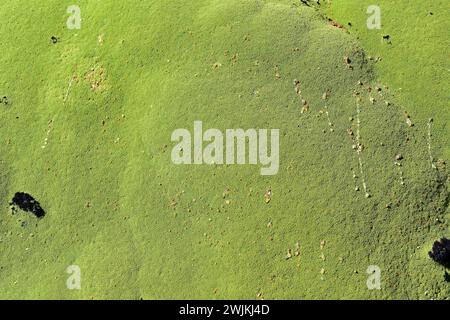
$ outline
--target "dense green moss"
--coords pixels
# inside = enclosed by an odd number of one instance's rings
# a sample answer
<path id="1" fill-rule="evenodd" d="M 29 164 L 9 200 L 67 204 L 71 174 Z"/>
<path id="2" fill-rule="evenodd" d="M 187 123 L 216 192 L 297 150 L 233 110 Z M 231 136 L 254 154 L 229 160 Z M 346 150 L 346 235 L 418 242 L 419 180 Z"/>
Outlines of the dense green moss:
<path id="1" fill-rule="evenodd" d="M 42 3 L 11 1 L 0 8 L 0 16 L 5 23 L 0 30 L 5 49 L 0 58 L 0 96 L 4 91 L 11 101 L 9 108 L 0 110 L 0 140 L 2 201 L 6 202 L 17 190 L 36 195 L 48 214 L 39 222 L 28 216 L 11 216 L 6 205 L 1 207 L 0 232 L 1 259 L 0 298 L 216 298 L 448 298 L 449 286 L 443 279 L 444 271 L 427 256 L 432 243 L 447 231 L 445 210 L 448 206 L 447 175 L 443 164 L 433 170 L 429 159 L 427 129 L 423 123 L 409 128 L 403 113 L 410 106 L 397 104 L 397 96 L 378 81 L 373 65 L 354 36 L 332 26 L 314 9 L 284 1 L 229 0 L 225 1 L 141 1 L 133 3 L 79 1 L 83 17 L 81 30 L 65 29 L 66 9 L 58 0 Z M 191 128 L 196 119 L 211 128 L 278 128 L 281 134 L 281 167 L 277 176 L 263 177 L 256 166 L 174 166 L 171 161 L 171 133 L 178 128 Z M 75 263 L 82 271 L 82 290 L 67 290 L 65 268 Z M 367 290 L 367 266 L 378 265 L 382 272 L 382 290 Z M 310 111 L 302 113 L 302 103 L 295 91 L 293 80 L 298 79 Z M 353 150 L 359 117 L 362 152 Z M 269 188 L 273 192 L 269 204 L 264 195 Z M 402 153 L 401 167 L 395 164 L 397 154 Z M 289 249 L 299 255 L 286 256 Z M 54 45 L 50 36 L 61 39 Z M 322 99 L 324 92 L 330 92 L 327 100 Z"/>

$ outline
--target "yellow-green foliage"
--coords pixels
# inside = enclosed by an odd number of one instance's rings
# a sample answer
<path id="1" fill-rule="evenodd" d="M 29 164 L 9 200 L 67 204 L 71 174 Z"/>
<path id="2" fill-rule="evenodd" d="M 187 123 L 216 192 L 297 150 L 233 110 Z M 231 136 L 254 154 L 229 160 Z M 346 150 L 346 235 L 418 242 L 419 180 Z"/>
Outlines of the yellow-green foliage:
<path id="1" fill-rule="evenodd" d="M 344 298 L 448 298 L 449 284 L 444 282 L 443 270 L 426 256 L 433 241 L 447 232 L 445 210 L 448 205 L 445 165 L 430 168 L 426 120 L 409 127 L 403 113 L 410 105 L 398 105 L 396 96 L 381 83 L 357 38 L 331 25 L 315 10 L 290 1 L 261 0 L 129 1 L 77 1 L 83 17 L 81 30 L 66 29 L 66 8 L 72 3 L 53 0 L 24 2 L 10 0 L 0 6 L 2 53 L 0 57 L 0 95 L 7 95 L 11 103 L 0 107 L 0 298 L 126 299 L 235 298 L 295 299 Z M 263 177 L 256 166 L 174 166 L 171 161 L 171 133 L 178 128 L 192 129 L 193 122 L 200 119 L 208 128 L 280 128 L 281 166 L 277 176 Z M 38 221 L 28 214 L 10 215 L 7 203 L 17 190 L 34 194 L 46 211 L 46 217 Z M 376 264 L 382 269 L 382 290 L 368 290 L 366 268 Z M 68 265 L 79 265 L 82 273 L 82 290 L 67 290 Z M 360 98 L 360 132 L 363 149 L 360 155 L 352 148 L 357 127 L 357 91 Z M 294 89 L 293 80 L 298 79 L 309 110 L 301 114 L 302 104 Z M 393 163 L 399 153 L 404 157 L 401 168 Z M 361 180 L 365 179 L 370 197 L 366 199 Z M 269 203 L 264 195 L 269 188 L 273 192 Z M 60 38 L 55 45 L 50 40 L 51 35 Z M 364 167 L 361 176 L 358 154 Z M 328 90 L 329 99 L 321 99 Z"/>

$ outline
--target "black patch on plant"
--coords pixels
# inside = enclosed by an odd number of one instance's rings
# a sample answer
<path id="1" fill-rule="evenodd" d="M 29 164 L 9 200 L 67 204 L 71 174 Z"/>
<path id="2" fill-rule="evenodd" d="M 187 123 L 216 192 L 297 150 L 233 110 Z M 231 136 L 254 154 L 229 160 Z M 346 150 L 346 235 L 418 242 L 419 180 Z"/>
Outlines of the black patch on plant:
<path id="1" fill-rule="evenodd" d="M 55 36 L 52 36 L 51 39 L 52 43 L 55 44 L 60 40 Z"/>
<path id="2" fill-rule="evenodd" d="M 383 35 L 383 40 L 385 41 L 390 45 L 392 44 L 391 37 L 390 35 Z"/>
<path id="3" fill-rule="evenodd" d="M 433 245 L 432 249 L 429 253 L 429 256 L 436 262 L 444 266 L 445 267 L 450 268 L 450 240 L 446 238 L 443 238 L 438 241 L 435 241 Z"/>
<path id="4" fill-rule="evenodd" d="M 33 198 L 33 196 L 23 192 L 17 192 L 12 199 L 10 203 L 11 208 L 13 212 L 13 213 L 17 212 L 17 208 L 18 208 L 26 212 L 29 212 L 36 216 L 37 218 L 41 218 L 45 216 L 45 212 L 41 207 L 38 201 Z"/>
<path id="5" fill-rule="evenodd" d="M 2 96 L 4 97 L 0 97 L 0 104 L 8 105 L 9 104 L 8 97 L 6 96 Z"/>
<path id="6" fill-rule="evenodd" d="M 309 2 L 312 0 L 300 0 L 300 2 L 309 7 L 311 7 L 311 4 Z M 318 3 L 319 5 L 321 4 L 319 3 Z"/>

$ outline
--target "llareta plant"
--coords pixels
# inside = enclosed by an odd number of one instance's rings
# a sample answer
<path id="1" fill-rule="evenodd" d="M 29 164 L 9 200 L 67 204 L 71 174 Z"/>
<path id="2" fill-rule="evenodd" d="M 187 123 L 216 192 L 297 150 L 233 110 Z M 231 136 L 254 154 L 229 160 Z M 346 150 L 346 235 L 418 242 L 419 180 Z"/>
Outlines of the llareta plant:
<path id="1" fill-rule="evenodd" d="M 436 262 L 442 265 L 447 268 L 450 268 L 450 240 L 446 238 L 443 238 L 438 241 L 435 241 L 433 245 L 432 249 L 429 253 L 429 256 Z"/>

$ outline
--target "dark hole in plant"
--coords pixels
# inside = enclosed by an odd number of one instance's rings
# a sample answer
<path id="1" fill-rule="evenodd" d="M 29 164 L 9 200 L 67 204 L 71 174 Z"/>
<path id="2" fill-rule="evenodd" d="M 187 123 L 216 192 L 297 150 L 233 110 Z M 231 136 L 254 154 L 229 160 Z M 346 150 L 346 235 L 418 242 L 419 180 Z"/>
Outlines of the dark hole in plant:
<path id="1" fill-rule="evenodd" d="M 12 199 L 10 203 L 11 208 L 13 212 L 13 213 L 17 212 L 17 208 L 18 208 L 26 212 L 29 212 L 35 215 L 36 217 L 41 218 L 45 216 L 45 212 L 41 207 L 38 201 L 34 199 L 31 195 L 23 192 L 17 192 Z"/>
<path id="2" fill-rule="evenodd" d="M 2 96 L 4 97 L 0 98 L 0 104 L 8 105 L 9 104 L 8 97 L 6 96 Z"/>
<path id="3" fill-rule="evenodd" d="M 307 1 L 309 0 L 299 0 L 305 5 L 310 6 L 309 2 Z"/>
<path id="4" fill-rule="evenodd" d="M 446 238 L 443 238 L 438 241 L 435 241 L 433 245 L 432 249 L 429 253 L 429 256 L 436 262 L 448 268 L 450 267 L 450 240 Z"/>

